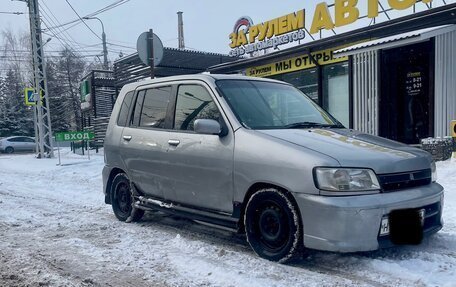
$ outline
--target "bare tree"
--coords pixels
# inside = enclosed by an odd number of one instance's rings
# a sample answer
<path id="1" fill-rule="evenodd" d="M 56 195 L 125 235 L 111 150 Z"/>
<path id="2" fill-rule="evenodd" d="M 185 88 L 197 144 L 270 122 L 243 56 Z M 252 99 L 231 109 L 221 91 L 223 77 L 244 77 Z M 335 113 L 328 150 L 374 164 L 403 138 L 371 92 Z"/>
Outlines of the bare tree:
<path id="1" fill-rule="evenodd" d="M 81 118 L 81 110 L 80 106 L 81 102 L 79 96 L 79 83 L 83 76 L 85 71 L 86 65 L 85 61 L 68 48 L 64 48 L 61 53 L 56 65 L 57 71 L 57 75 L 61 83 L 65 83 L 62 85 L 65 89 L 64 93 L 65 95 L 65 99 L 68 103 L 68 106 L 71 107 L 73 123 L 74 123 L 74 128 L 78 129 L 82 127 Z"/>

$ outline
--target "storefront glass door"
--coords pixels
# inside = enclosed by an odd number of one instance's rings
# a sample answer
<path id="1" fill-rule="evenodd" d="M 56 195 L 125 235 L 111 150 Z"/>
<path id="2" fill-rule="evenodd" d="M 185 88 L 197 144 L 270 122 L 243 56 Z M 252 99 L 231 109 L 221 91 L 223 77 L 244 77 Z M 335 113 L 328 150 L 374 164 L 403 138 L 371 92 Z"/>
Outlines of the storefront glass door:
<path id="1" fill-rule="evenodd" d="M 433 55 L 432 51 L 433 43 L 430 41 L 421 43 L 382 51 L 381 56 L 380 112 L 379 117 L 380 135 L 398 141 L 409 144 L 418 144 L 420 139 L 432 136 L 433 132 L 433 114 L 432 110 L 434 94 L 433 91 Z"/>
<path id="2" fill-rule="evenodd" d="M 344 62 L 322 67 L 323 71 L 323 108 L 326 110 L 346 127 L 349 127 L 349 89 L 349 84 L 348 63 Z"/>

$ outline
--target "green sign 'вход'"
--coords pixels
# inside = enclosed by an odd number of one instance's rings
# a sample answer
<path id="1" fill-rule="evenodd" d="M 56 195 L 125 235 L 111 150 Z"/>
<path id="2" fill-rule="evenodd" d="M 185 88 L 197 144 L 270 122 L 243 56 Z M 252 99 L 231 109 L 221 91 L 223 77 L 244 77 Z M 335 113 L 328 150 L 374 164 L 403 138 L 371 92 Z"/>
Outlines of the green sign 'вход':
<path id="1" fill-rule="evenodd" d="M 95 137 L 93 132 L 85 131 L 77 131 L 75 132 L 60 132 L 55 134 L 55 140 L 58 141 L 74 141 L 87 140 L 91 140 Z"/>

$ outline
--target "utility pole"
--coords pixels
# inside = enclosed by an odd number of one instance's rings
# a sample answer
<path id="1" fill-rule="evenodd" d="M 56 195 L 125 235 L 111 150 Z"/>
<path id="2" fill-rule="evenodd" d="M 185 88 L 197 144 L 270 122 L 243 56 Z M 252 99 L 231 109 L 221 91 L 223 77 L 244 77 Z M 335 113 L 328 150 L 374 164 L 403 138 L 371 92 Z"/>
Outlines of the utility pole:
<path id="1" fill-rule="evenodd" d="M 108 70 L 108 61 L 107 54 L 108 54 L 106 42 L 106 35 L 103 27 L 102 36 L 103 47 L 104 63 L 104 69 L 107 70 Z"/>
<path id="2" fill-rule="evenodd" d="M 155 73 L 154 54 L 154 34 L 152 29 L 149 29 L 147 40 L 148 54 L 148 60 L 151 70 L 151 79 L 154 79 L 155 77 Z"/>
<path id="3" fill-rule="evenodd" d="M 102 28 L 102 37 L 103 51 L 104 61 L 103 68 L 106 70 L 108 70 L 108 56 L 107 58 L 108 53 L 107 49 L 106 36 L 103 22 L 97 17 L 83 17 L 83 19 L 87 20 L 94 19 L 98 20 L 101 24 Z"/>
<path id="4" fill-rule="evenodd" d="M 33 60 L 35 98 L 36 102 L 35 109 L 35 139 L 38 149 L 38 158 L 44 158 L 47 152 L 47 157 L 54 157 L 53 150 L 53 144 L 51 122 L 50 115 L 48 90 L 47 86 L 45 61 L 44 54 L 41 31 L 41 24 L 39 10 L 38 0 L 28 0 L 29 15 L 31 32 L 31 37 Z"/>
<path id="5" fill-rule="evenodd" d="M 178 48 L 181 49 L 185 49 L 184 35 L 183 22 L 183 12 L 179 11 L 178 13 L 177 11 L 178 17 Z"/>

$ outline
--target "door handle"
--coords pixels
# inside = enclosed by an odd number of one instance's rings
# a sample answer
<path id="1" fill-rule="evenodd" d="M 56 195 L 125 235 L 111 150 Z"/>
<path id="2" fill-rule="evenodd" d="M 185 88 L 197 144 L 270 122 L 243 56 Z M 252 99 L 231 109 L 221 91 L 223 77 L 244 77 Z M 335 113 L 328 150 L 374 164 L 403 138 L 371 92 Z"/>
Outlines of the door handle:
<path id="1" fill-rule="evenodd" d="M 169 141 L 168 139 L 168 144 L 174 146 L 176 146 L 180 144 L 180 141 L 178 140 L 170 139 Z"/>
<path id="2" fill-rule="evenodd" d="M 123 138 L 124 140 L 129 141 L 132 139 L 132 136 L 128 135 L 124 135 Z"/>

